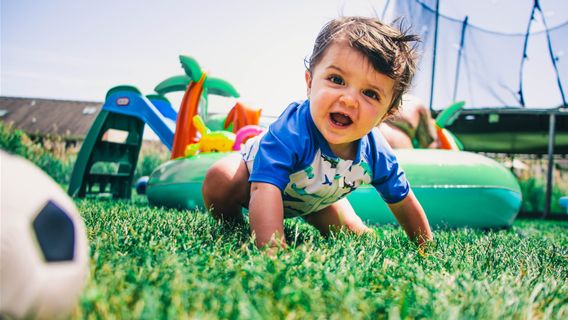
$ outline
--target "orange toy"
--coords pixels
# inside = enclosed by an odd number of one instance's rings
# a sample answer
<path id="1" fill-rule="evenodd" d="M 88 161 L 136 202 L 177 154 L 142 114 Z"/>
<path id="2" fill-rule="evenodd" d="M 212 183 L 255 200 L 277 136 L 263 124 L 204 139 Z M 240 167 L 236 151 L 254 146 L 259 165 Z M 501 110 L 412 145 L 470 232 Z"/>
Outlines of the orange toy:
<path id="1" fill-rule="evenodd" d="M 197 114 L 197 110 L 203 90 L 203 84 L 206 78 L 206 73 L 203 72 L 198 82 L 193 82 L 189 84 L 183 98 L 178 116 L 177 122 L 171 154 L 171 160 L 185 156 L 185 150 L 188 145 L 196 142 L 196 128 L 193 123 L 192 119 Z"/>
<path id="2" fill-rule="evenodd" d="M 261 109 L 255 109 L 247 106 L 239 102 L 238 101 L 230 111 L 224 123 L 224 129 L 227 129 L 232 122 L 233 126 L 232 131 L 235 133 L 245 126 L 250 125 L 258 125 L 261 113 Z"/>
<path id="3" fill-rule="evenodd" d="M 440 127 L 436 125 L 436 130 L 438 138 L 439 144 L 439 149 L 452 150 L 454 150 L 459 151 L 460 149 L 453 137 L 452 138 L 446 130 L 446 129 Z"/>

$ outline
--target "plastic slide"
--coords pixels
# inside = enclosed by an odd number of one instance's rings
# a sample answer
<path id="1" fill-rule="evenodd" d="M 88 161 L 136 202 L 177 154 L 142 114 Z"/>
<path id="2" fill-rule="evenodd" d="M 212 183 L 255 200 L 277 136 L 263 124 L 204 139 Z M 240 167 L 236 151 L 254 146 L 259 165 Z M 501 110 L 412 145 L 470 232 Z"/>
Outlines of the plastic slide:
<path id="1" fill-rule="evenodd" d="M 158 109 L 163 116 L 173 121 L 177 121 L 177 113 L 173 108 L 171 104 L 168 99 L 161 95 L 157 94 L 151 94 L 146 96 L 146 98 L 150 100 L 154 106 Z"/>
<path id="2" fill-rule="evenodd" d="M 137 88 L 130 86 L 120 86 L 112 88 L 108 91 L 105 102 L 102 109 L 112 113 L 122 114 L 132 116 L 140 119 L 150 126 L 150 127 L 157 135 L 165 146 L 171 151 L 172 148 L 174 133 L 176 124 L 173 116 L 174 110 L 168 110 L 167 106 L 171 107 L 165 98 L 159 99 L 154 95 L 149 98 L 143 96 Z M 159 110 L 155 103 L 162 107 Z"/>

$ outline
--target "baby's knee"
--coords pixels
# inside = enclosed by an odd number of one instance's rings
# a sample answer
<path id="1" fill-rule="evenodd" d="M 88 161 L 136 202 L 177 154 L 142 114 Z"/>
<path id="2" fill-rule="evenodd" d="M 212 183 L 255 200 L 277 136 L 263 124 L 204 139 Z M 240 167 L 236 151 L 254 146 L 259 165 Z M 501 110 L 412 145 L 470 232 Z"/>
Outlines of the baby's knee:
<path id="1" fill-rule="evenodd" d="M 204 178 L 202 192 L 205 200 L 213 201 L 216 199 L 226 200 L 235 196 L 241 196 L 239 192 L 235 192 L 241 189 L 241 186 L 245 188 L 248 183 L 248 172 L 241 158 L 230 156 L 215 163 L 207 172 Z"/>
<path id="2" fill-rule="evenodd" d="M 218 197 L 223 197 L 225 193 L 227 193 L 228 185 L 229 187 L 230 178 L 229 174 L 227 170 L 224 166 L 214 165 L 207 172 L 204 178 L 202 190 L 204 198 L 211 199 Z"/>

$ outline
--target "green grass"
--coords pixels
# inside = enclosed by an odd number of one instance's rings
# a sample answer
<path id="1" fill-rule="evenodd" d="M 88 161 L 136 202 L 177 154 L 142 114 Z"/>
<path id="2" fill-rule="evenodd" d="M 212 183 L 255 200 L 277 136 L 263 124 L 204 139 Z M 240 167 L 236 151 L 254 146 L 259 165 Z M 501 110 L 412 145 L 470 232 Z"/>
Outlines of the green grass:
<path id="1" fill-rule="evenodd" d="M 493 319 L 568 318 L 568 222 L 520 220 L 510 230 L 494 231 L 456 230 L 435 232 L 436 244 L 426 257 L 420 256 L 399 227 L 376 227 L 377 237 L 366 236 L 358 237 L 341 232 L 324 239 L 312 228 L 299 220 L 286 220 L 285 231 L 290 247 L 273 258 L 260 253 L 249 238 L 247 226 L 232 227 L 221 225 L 204 213 L 150 208 L 143 199 L 132 202 L 78 200 L 78 206 L 86 222 L 91 251 L 90 277 L 73 318 L 140 318 L 144 319 L 179 318 L 307 319 L 380 318 L 474 318 Z"/>

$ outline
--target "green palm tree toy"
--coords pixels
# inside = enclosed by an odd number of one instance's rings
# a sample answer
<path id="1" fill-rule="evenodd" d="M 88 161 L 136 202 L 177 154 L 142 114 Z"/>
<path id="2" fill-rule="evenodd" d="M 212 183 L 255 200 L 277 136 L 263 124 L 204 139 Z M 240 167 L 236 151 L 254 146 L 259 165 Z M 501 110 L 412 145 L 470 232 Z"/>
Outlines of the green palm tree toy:
<path id="1" fill-rule="evenodd" d="M 191 119 L 199 112 L 206 121 L 208 113 L 208 95 L 211 94 L 221 96 L 238 98 L 239 94 L 233 86 L 228 81 L 218 78 L 212 77 L 208 77 L 194 58 L 188 56 L 180 55 L 179 59 L 186 74 L 173 76 L 159 83 L 154 89 L 158 94 L 163 95 L 173 92 L 185 91 L 178 115 L 172 150 L 171 158 L 174 159 L 184 156 L 186 146 L 196 142 L 196 128 Z"/>

